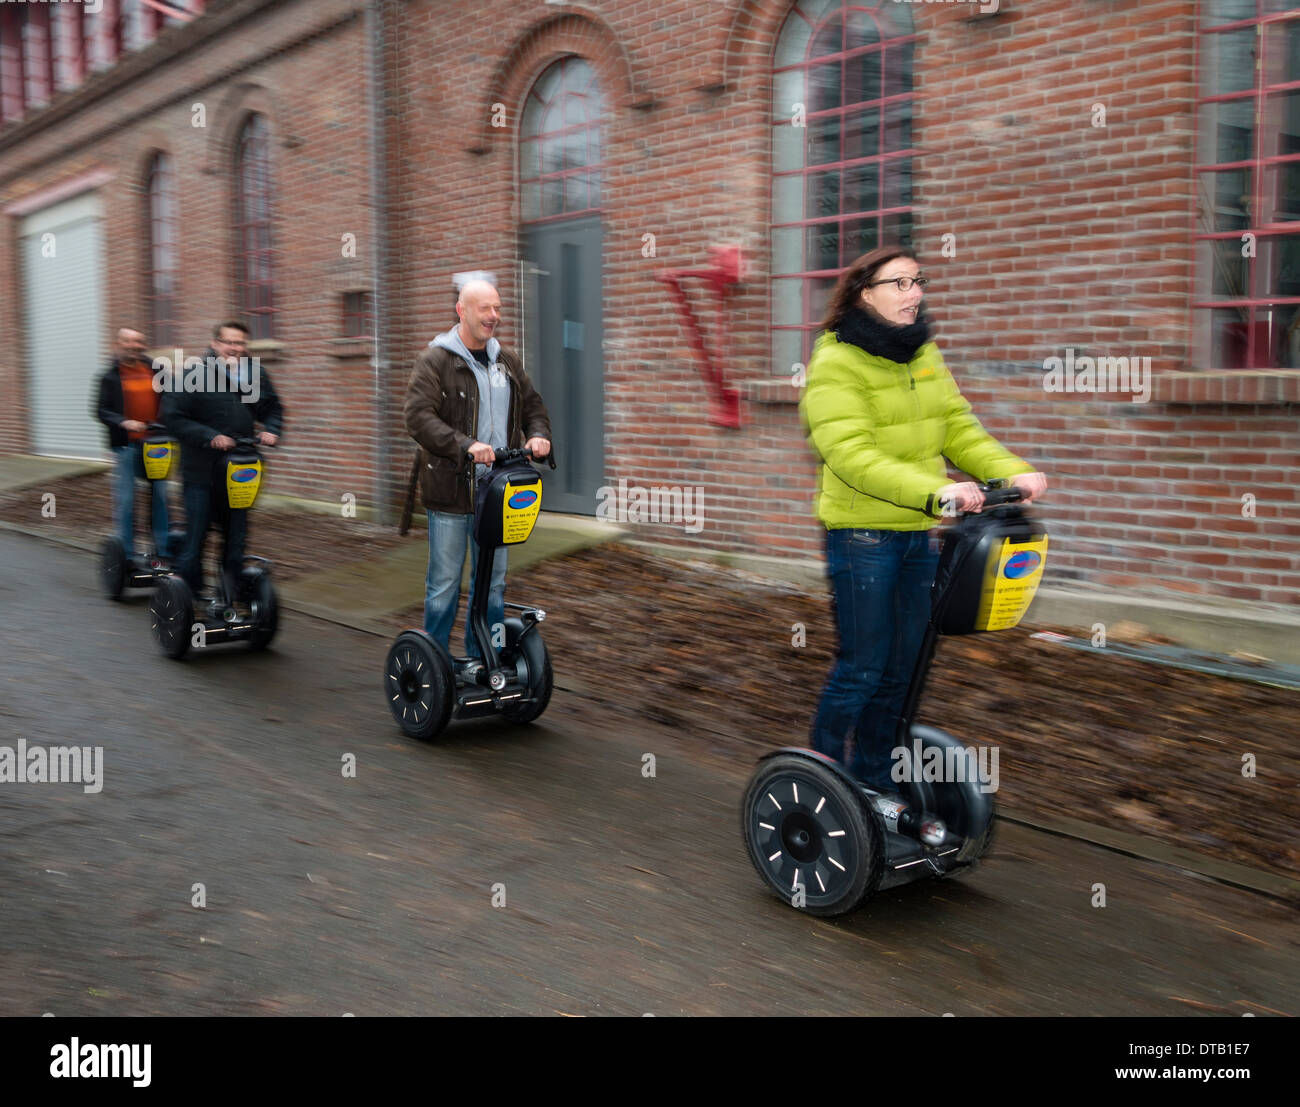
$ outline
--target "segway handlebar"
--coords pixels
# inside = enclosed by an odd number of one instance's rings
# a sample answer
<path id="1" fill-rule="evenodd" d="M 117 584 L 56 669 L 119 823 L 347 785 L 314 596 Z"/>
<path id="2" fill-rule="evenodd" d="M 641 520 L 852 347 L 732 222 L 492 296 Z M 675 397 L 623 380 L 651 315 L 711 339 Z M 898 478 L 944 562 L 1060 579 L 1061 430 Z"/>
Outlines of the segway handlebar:
<path id="1" fill-rule="evenodd" d="M 553 451 L 548 453 L 545 459 L 535 458 L 531 449 L 526 446 L 525 447 L 494 450 L 493 468 L 497 468 L 523 461 L 527 461 L 540 463 L 544 461 L 553 469 L 557 468 Z M 465 455 L 468 464 L 473 462 L 472 457 L 467 451 Z"/>
<path id="2" fill-rule="evenodd" d="M 983 509 L 1022 502 L 1025 498 L 1025 493 L 1020 487 L 1001 480 L 995 480 L 986 484 L 982 483 L 977 484 L 980 490 L 984 495 Z M 952 502 L 947 499 L 939 501 L 940 508 L 945 508 Z"/>

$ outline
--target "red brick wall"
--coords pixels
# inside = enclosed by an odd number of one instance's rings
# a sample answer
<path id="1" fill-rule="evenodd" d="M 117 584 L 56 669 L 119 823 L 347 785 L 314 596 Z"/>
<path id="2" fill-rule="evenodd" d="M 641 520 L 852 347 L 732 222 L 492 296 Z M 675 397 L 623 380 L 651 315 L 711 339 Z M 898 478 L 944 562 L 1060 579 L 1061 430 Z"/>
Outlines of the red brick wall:
<path id="1" fill-rule="evenodd" d="M 915 133 L 918 236 L 940 348 L 987 427 L 1050 474 L 1054 578 L 1294 603 L 1300 590 L 1300 524 L 1292 520 L 1300 469 L 1292 385 L 1243 383 L 1238 402 L 1178 402 L 1199 397 L 1170 374 L 1206 369 L 1192 335 L 1196 4 L 1191 0 L 1007 0 L 997 17 L 975 20 L 976 4 L 909 5 L 919 33 Z M 607 482 L 702 487 L 707 527 L 698 537 L 651 526 L 648 537 L 765 553 L 811 555 L 821 547 L 810 504 L 815 474 L 791 403 L 767 402 L 795 390 L 759 383 L 747 390 L 740 431 L 710 426 L 700 372 L 657 269 L 704 266 L 711 243 L 740 244 L 747 274 L 730 295 L 731 371 L 740 382 L 771 380 L 768 332 L 769 76 L 773 43 L 790 6 L 787 0 L 593 0 L 583 5 L 415 0 L 386 4 L 386 182 L 391 257 L 384 268 L 389 367 L 380 417 L 391 430 L 387 473 L 395 496 L 411 457 L 399 415 L 411 361 L 431 336 L 452 323 L 450 274 L 478 267 L 501 275 L 506 342 L 518 337 L 516 140 L 519 110 L 532 83 L 550 61 L 577 52 L 593 63 L 608 105 L 603 211 Z M 185 331 L 200 340 L 227 304 L 225 180 L 211 173 L 213 137 L 189 129 L 189 103 L 239 104 L 244 83 L 260 86 L 276 140 L 285 364 L 272 368 L 290 406 L 290 436 L 277 465 L 276 485 L 325 498 L 369 493 L 375 450 L 368 364 L 329 357 L 343 287 L 367 288 L 370 270 L 364 27 L 358 4 L 337 0 L 257 11 L 244 26 L 1 155 L 0 204 L 96 164 L 122 168 L 123 177 L 105 190 L 114 243 L 108 318 L 138 316 L 143 304 L 131 267 L 141 164 L 152 144 L 172 149 L 182 173 Z M 1043 391 L 1044 360 L 1070 349 L 1094 356 L 1149 356 L 1160 379 L 1150 404 Z M 0 388 L 22 397 L 18 308 L 10 294 L 0 298 Z M 21 406 L 0 411 L 0 443 L 23 448 Z M 7 294 L 14 283 L 13 223 L 0 236 L 0 274 Z M 212 5 L 211 19 L 261 7 L 254 0 Z M 359 259 L 339 259 L 339 234 L 357 232 Z M 506 105 L 508 128 L 490 126 L 494 103 Z M 345 436 L 371 444 L 359 466 Z M 655 234 L 656 258 L 641 257 L 645 232 Z M 1255 518 L 1242 516 L 1242 494 L 1255 496 Z M 942 256 L 943 234 L 955 234 L 955 257 Z M 1106 126 L 1091 125 L 1095 103 L 1105 105 Z M 352 20 L 309 35 L 351 10 Z"/>

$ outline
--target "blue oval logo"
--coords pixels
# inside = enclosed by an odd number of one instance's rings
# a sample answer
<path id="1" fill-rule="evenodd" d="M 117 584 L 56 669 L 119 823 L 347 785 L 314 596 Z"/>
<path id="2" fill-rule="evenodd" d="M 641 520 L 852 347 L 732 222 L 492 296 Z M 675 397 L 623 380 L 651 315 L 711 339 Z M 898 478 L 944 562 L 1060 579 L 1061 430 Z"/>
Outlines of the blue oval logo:
<path id="1" fill-rule="evenodd" d="M 508 503 L 511 508 L 520 509 L 526 508 L 535 503 L 538 497 L 536 492 L 529 490 L 522 490 L 513 494 L 509 499 Z"/>
<path id="2" fill-rule="evenodd" d="M 231 475 L 231 479 L 240 483 L 245 483 L 253 480 L 257 478 L 259 474 L 258 470 L 254 468 L 242 468 L 234 471 Z"/>
<path id="3" fill-rule="evenodd" d="M 1004 570 L 1004 576 L 1009 579 L 1017 579 L 1027 576 L 1037 569 L 1043 559 L 1036 551 L 1023 551 L 1012 556 L 1008 561 Z"/>
<path id="4" fill-rule="evenodd" d="M 171 449 L 167 446 L 154 446 L 146 448 L 146 456 L 150 458 L 165 458 L 169 456 Z"/>

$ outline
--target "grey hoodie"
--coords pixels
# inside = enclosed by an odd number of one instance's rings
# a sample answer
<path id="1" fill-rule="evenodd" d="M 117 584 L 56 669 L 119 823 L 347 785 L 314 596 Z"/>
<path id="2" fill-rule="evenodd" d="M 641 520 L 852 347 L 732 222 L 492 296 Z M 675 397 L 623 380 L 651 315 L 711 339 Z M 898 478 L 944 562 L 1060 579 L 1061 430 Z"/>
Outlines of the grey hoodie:
<path id="1" fill-rule="evenodd" d="M 428 345 L 446 349 L 460 356 L 474 374 L 479 390 L 479 403 L 476 433 L 478 440 L 492 446 L 494 450 L 504 450 L 508 445 L 508 419 L 511 390 L 509 377 L 498 365 L 500 342 L 493 337 L 488 339 L 487 350 L 490 366 L 485 370 L 461 339 L 456 326 L 447 332 L 439 335 Z M 476 470 L 480 477 L 489 467 L 480 464 Z"/>

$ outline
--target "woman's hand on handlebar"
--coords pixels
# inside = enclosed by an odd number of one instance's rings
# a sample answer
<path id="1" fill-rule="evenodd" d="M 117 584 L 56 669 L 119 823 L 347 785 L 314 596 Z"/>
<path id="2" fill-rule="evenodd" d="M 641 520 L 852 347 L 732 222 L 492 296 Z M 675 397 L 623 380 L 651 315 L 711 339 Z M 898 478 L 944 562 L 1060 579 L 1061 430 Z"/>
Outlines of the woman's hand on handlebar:
<path id="1" fill-rule="evenodd" d="M 937 502 L 950 504 L 958 513 L 980 513 L 984 504 L 984 494 L 976 482 L 960 482 L 947 485 L 938 491 Z"/>
<path id="2" fill-rule="evenodd" d="M 275 447 L 278 441 L 278 435 L 264 430 L 259 434 L 259 442 L 268 447 Z"/>
<path id="3" fill-rule="evenodd" d="M 1028 503 L 1040 498 L 1045 494 L 1047 487 L 1047 480 L 1045 474 L 1037 472 L 1033 472 L 1014 476 L 1012 483 L 1022 490 L 1023 498 L 1022 502 Z"/>

